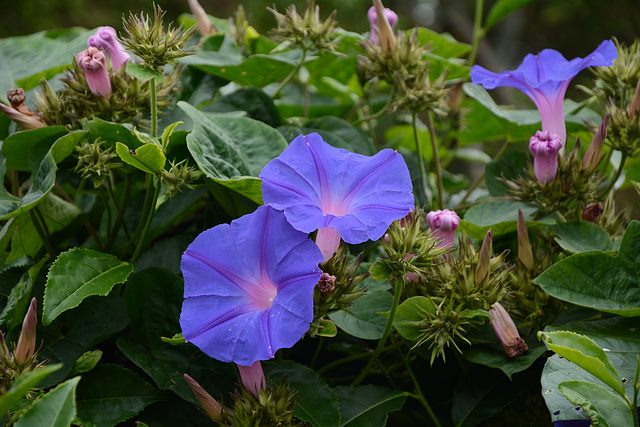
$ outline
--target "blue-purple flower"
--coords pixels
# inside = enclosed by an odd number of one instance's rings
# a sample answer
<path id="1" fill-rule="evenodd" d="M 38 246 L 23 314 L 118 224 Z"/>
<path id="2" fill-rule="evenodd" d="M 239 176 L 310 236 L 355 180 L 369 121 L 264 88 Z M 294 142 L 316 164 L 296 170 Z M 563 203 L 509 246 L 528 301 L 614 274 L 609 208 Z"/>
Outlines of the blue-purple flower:
<path id="1" fill-rule="evenodd" d="M 319 230 L 318 243 L 326 259 L 336 249 L 340 237 L 347 243 L 356 244 L 381 238 L 392 222 L 405 216 L 414 208 L 411 180 L 408 169 L 401 155 L 390 149 L 383 150 L 371 157 L 361 155 L 333 147 L 326 143 L 318 133 L 298 136 L 281 155 L 267 164 L 260 174 L 264 202 L 285 213 L 287 219 L 296 229 L 306 233 Z M 333 231 L 339 236 L 334 248 L 328 248 L 321 242 L 323 233 Z"/>
<path id="2" fill-rule="evenodd" d="M 566 91 L 571 80 L 582 70 L 588 67 L 603 66 L 611 66 L 618 55 L 615 45 L 612 41 L 606 40 L 593 52 L 585 58 L 577 58 L 567 61 L 561 53 L 551 49 L 545 49 L 537 55 L 529 54 L 515 71 L 505 71 L 499 74 L 491 72 L 480 66 L 474 65 L 471 72 L 471 79 L 474 84 L 482 84 L 485 89 L 492 89 L 502 86 L 514 87 L 524 92 L 535 104 L 540 112 L 543 131 L 554 132 L 560 136 L 563 146 L 566 142 L 566 131 L 563 110 L 563 102 Z"/>
<path id="3" fill-rule="evenodd" d="M 184 301 L 180 321 L 184 338 L 198 347 L 206 354 L 223 362 L 234 362 L 239 365 L 251 366 L 258 360 L 271 359 L 278 349 L 291 347 L 304 335 L 313 319 L 313 290 L 322 273 L 318 266 L 323 259 L 317 246 L 305 234 L 292 228 L 281 211 L 263 205 L 253 213 L 226 224 L 219 225 L 200 234 L 185 251 L 181 265 L 185 283 Z"/>
<path id="4" fill-rule="evenodd" d="M 553 181 L 557 173 L 558 159 L 558 154 L 563 145 L 558 135 L 553 132 L 541 131 L 537 131 L 535 135 L 530 140 L 529 148 L 534 157 L 534 172 L 539 182 L 544 185 Z"/>
<path id="5" fill-rule="evenodd" d="M 111 27 L 105 26 L 103 27 L 99 27 L 95 34 L 88 39 L 88 47 L 95 47 L 104 51 L 109 55 L 114 70 L 118 70 L 123 65 L 130 60 L 130 55 L 125 50 L 118 40 L 116 31 Z"/>

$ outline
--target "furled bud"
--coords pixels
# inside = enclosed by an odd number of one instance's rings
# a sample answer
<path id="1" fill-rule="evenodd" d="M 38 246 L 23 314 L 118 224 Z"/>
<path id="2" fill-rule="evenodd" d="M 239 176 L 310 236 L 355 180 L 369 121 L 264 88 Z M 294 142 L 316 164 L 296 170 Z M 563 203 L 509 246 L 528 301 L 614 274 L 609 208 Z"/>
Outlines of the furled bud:
<path id="1" fill-rule="evenodd" d="M 316 243 L 320 250 L 323 256 L 325 261 L 330 260 L 336 252 L 339 246 L 340 242 L 340 236 L 338 232 L 334 229 L 330 227 L 326 227 L 318 229 L 316 237 Z"/>
<path id="2" fill-rule="evenodd" d="M 492 305 L 493 308 L 488 311 L 492 318 L 491 326 L 499 339 L 508 357 L 518 357 L 528 350 L 528 346 L 520 336 L 515 324 L 506 310 L 499 302 Z"/>
<path id="3" fill-rule="evenodd" d="M 395 33 L 394 35 L 393 27 L 397 22 L 397 15 L 391 11 L 396 18 L 389 19 L 388 15 L 381 1 L 382 0 L 373 0 L 374 8 L 376 16 L 377 26 L 377 31 L 380 37 L 380 46 L 382 47 L 383 51 L 394 50 L 396 46 Z M 396 21 L 392 25 L 391 21 Z"/>
<path id="4" fill-rule="evenodd" d="M 215 420 L 219 420 L 221 415 L 222 407 L 219 402 L 208 393 L 192 378 L 188 374 L 184 374 L 184 378 L 187 383 L 202 406 L 206 413 L 211 419 Z"/>
<path id="5" fill-rule="evenodd" d="M 453 244 L 454 236 L 461 220 L 455 212 L 447 209 L 444 210 L 432 211 L 427 214 L 427 222 L 429 227 L 436 237 L 443 239 L 439 246 L 447 246 Z"/>
<path id="6" fill-rule="evenodd" d="M 492 247 L 492 232 L 490 228 L 486 234 L 481 248 L 479 252 L 475 275 L 476 277 L 476 283 L 481 284 L 486 280 L 490 273 L 491 269 Z"/>
<path id="7" fill-rule="evenodd" d="M 517 225 L 518 247 L 518 258 L 527 270 L 531 270 L 534 264 L 534 260 L 531 246 L 529 238 L 527 226 L 522 212 L 519 208 L 518 213 Z"/>
<path id="8" fill-rule="evenodd" d="M 260 360 L 258 360 L 250 366 L 237 365 L 244 387 L 249 391 L 257 398 L 260 391 L 266 389 L 266 383 Z"/>
<path id="9" fill-rule="evenodd" d="M 79 66 L 85 73 L 87 82 L 92 93 L 105 98 L 109 96 L 111 92 L 111 83 L 106 68 L 106 59 L 104 54 L 96 47 L 89 47 L 89 48 L 81 52 L 77 55 L 77 62 Z"/>
<path id="10" fill-rule="evenodd" d="M 46 125 L 38 118 L 36 116 L 28 115 L 17 110 L 4 104 L 0 103 L 0 111 L 4 114 L 10 119 L 18 124 L 24 129 L 28 130 L 43 127 Z"/>
<path id="11" fill-rule="evenodd" d="M 594 173 L 600 161 L 600 157 L 605 138 L 606 138 L 608 124 L 610 116 L 606 115 L 598 130 L 595 134 L 590 146 L 589 147 L 583 158 L 583 165 L 586 171 L 590 173 Z"/>
<path id="12" fill-rule="evenodd" d="M 204 36 L 210 35 L 214 33 L 212 24 L 203 8 L 197 0 L 188 0 L 189 7 L 195 18 L 199 29 L 200 33 Z"/>
<path id="13" fill-rule="evenodd" d="M 111 27 L 106 26 L 102 27 L 99 27 L 95 34 L 88 39 L 88 47 L 94 47 L 102 50 L 108 54 L 109 56 L 114 70 L 117 70 L 123 65 L 130 60 L 130 55 L 125 50 L 118 40 L 116 31 Z"/>
<path id="14" fill-rule="evenodd" d="M 640 110 L 640 80 L 639 80 L 637 85 L 635 94 L 633 99 L 629 106 L 628 112 L 629 112 L 630 117 L 634 118 L 637 114 L 638 110 Z"/>
<path id="15" fill-rule="evenodd" d="M 545 131 L 537 131 L 535 135 L 530 140 L 529 148 L 534 157 L 534 170 L 536 177 L 540 183 L 544 185 L 553 181 L 556 175 L 558 164 L 558 154 L 563 146 L 561 138 L 555 132 Z"/>
<path id="16" fill-rule="evenodd" d="M 23 322 L 22 330 L 19 337 L 15 352 L 15 361 L 20 366 L 24 366 L 29 363 L 35 352 L 36 344 L 37 307 L 37 301 L 35 297 L 31 301 Z"/>
<path id="17" fill-rule="evenodd" d="M 369 38 L 372 43 L 377 44 L 378 40 L 377 36 L 379 31 L 378 20 L 375 6 L 372 6 L 368 11 L 368 19 L 371 27 L 370 32 L 370 38 Z M 385 8 L 384 13 L 389 24 L 392 30 L 394 29 L 398 21 L 398 15 L 389 8 Z"/>

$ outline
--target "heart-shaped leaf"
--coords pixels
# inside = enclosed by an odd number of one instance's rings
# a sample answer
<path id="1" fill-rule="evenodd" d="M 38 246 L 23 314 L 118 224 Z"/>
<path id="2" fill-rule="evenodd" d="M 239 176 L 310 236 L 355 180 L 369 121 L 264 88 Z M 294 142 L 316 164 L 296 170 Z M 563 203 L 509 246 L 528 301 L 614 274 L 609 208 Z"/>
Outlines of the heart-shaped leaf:
<path id="1" fill-rule="evenodd" d="M 622 240 L 618 254 L 614 257 L 601 252 L 585 252 L 566 258 L 552 266 L 534 280 L 544 291 L 557 298 L 578 305 L 625 316 L 640 316 L 640 274 L 638 268 L 640 261 L 640 222 L 634 220 L 629 225 Z"/>
<path id="2" fill-rule="evenodd" d="M 149 67 L 133 62 L 128 62 L 126 68 L 126 72 L 142 82 L 145 82 L 155 77 L 158 84 L 164 81 L 164 76 L 161 70 L 155 70 Z"/>
<path id="3" fill-rule="evenodd" d="M 157 174 L 163 169 L 166 162 L 166 157 L 159 146 L 151 143 L 145 144 L 137 148 L 134 153 L 127 145 L 120 142 L 116 142 L 116 151 L 122 161 L 135 167 L 147 173 L 153 174 Z"/>
<path id="4" fill-rule="evenodd" d="M 607 251 L 612 249 L 612 242 L 608 232 L 596 224 L 585 221 L 579 222 L 569 222 L 559 223 L 551 227 L 558 237 L 556 239 L 557 243 L 564 249 L 570 252 L 577 253 L 592 251 Z"/>
<path id="5" fill-rule="evenodd" d="M 112 255 L 81 248 L 75 248 L 59 255 L 49 270 L 44 297 L 43 310 L 43 324 L 48 325 L 62 312 L 76 307 L 86 298 L 93 295 L 106 296 L 116 284 L 123 283 L 134 269 L 133 265 L 119 260 Z"/>
<path id="6" fill-rule="evenodd" d="M 393 296 L 388 292 L 372 292 L 366 294 L 355 300 L 349 308 L 349 312 L 343 311 L 339 311 L 330 315 L 330 319 L 342 330 L 353 336 L 363 339 L 375 340 L 382 338 L 386 323 L 386 319 L 378 313 L 388 312 L 392 306 Z"/>

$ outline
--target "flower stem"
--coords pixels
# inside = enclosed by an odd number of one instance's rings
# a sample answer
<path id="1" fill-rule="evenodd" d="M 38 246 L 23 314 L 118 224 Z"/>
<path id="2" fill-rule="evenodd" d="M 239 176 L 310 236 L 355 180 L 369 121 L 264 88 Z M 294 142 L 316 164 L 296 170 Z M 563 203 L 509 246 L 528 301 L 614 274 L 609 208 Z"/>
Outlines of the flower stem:
<path id="1" fill-rule="evenodd" d="M 601 192 L 602 196 L 606 196 L 611 190 L 620 177 L 624 168 L 624 166 L 628 157 L 628 155 L 624 152 L 622 152 L 622 156 L 621 159 L 620 164 L 614 176 L 610 182 L 602 193 Z"/>
<path id="2" fill-rule="evenodd" d="M 472 44 L 471 50 L 467 60 L 467 66 L 474 65 L 477 54 L 480 42 L 485 35 L 485 31 L 482 25 L 482 18 L 484 7 L 484 0 L 476 0 L 475 8 L 474 29 Z"/>
<path id="3" fill-rule="evenodd" d="M 467 191 L 463 197 L 458 204 L 458 208 L 459 207 L 464 204 L 464 203 L 468 198 L 471 194 L 479 185 L 484 179 L 485 175 L 484 171 L 476 180 Z M 500 158 L 507 148 L 509 144 L 509 140 L 505 140 L 505 141 L 496 154 L 493 158 L 494 161 Z"/>
<path id="4" fill-rule="evenodd" d="M 391 104 L 395 97 L 395 88 L 391 94 L 385 105 L 377 112 L 367 116 L 359 118 L 352 123 L 353 127 L 363 122 L 367 122 L 378 118 L 384 115 L 388 110 Z"/>
<path id="5" fill-rule="evenodd" d="M 329 363 L 318 369 L 317 372 L 320 376 L 321 375 L 326 372 L 335 367 L 354 361 L 371 357 L 371 351 L 366 351 L 368 352 L 360 353 L 355 355 L 347 356 Z M 383 348 L 381 352 L 382 353 L 395 348 L 395 345 L 390 345 Z"/>
<path id="6" fill-rule="evenodd" d="M 433 151 L 434 167 L 436 175 L 437 186 L 438 196 L 438 209 L 444 209 L 444 193 L 442 175 L 442 170 L 438 150 L 438 145 L 437 145 L 435 128 L 432 117 L 432 112 L 427 110 L 426 115 L 426 124 L 430 134 L 431 145 Z"/>
<path id="7" fill-rule="evenodd" d="M 416 393 L 411 395 L 421 403 L 429 415 L 433 422 L 436 427 L 442 427 L 437 417 L 424 396 L 418 381 L 413 372 L 407 357 L 404 353 L 400 347 L 396 347 L 399 353 L 405 367 L 413 383 Z"/>
<path id="8" fill-rule="evenodd" d="M 399 304 L 403 281 L 401 279 L 394 279 L 394 298 L 383 334 L 373 354 L 368 363 L 359 376 L 355 379 L 351 385 L 354 386 L 358 385 L 367 375 L 373 366 L 374 362 L 378 358 L 382 351 L 391 332 L 397 308 Z"/>
<path id="9" fill-rule="evenodd" d="M 417 152 L 421 183 L 422 189 L 424 194 L 427 199 L 427 205 L 431 204 L 432 195 L 427 182 L 427 176 L 425 168 L 421 145 L 419 140 L 419 136 L 417 126 L 417 113 L 414 111 L 412 114 L 412 126 L 414 135 L 414 139 L 416 146 L 416 152 Z"/>
<path id="10" fill-rule="evenodd" d="M 152 125 L 151 132 L 151 136 L 155 138 L 157 135 L 157 123 L 158 119 L 157 104 L 156 79 L 155 76 L 150 79 L 149 83 L 150 91 L 150 99 L 151 115 Z"/>
<path id="11" fill-rule="evenodd" d="M 120 226 L 123 226 L 123 229 L 128 239 L 130 236 L 126 226 L 123 221 L 124 214 L 129 196 L 131 184 L 131 172 L 127 172 L 125 179 L 124 188 L 122 198 L 119 205 L 117 214 L 115 222 L 113 227 L 109 236 L 109 241 L 113 242 L 118 233 Z M 113 194 L 113 190 L 109 188 L 111 195 L 115 205 L 115 195 Z"/>
<path id="12" fill-rule="evenodd" d="M 137 260 L 144 246 L 144 244 L 148 230 L 149 230 L 152 219 L 155 213 L 157 201 L 160 193 L 161 186 L 161 182 L 159 177 L 158 177 L 151 203 L 151 204 L 142 233 L 139 238 L 136 248 L 130 262 L 133 263 Z M 153 176 L 151 180 L 153 183 Z"/>
<path id="13" fill-rule="evenodd" d="M 42 226 L 42 225 L 36 216 L 33 209 L 28 211 L 28 213 L 30 218 L 39 237 L 51 259 L 56 259 L 57 255 L 56 251 L 51 242 L 48 238 L 46 233 Z"/>
<path id="14" fill-rule="evenodd" d="M 307 50 L 303 48 L 302 55 L 300 61 L 291 73 L 289 73 L 281 83 L 279 87 L 276 90 L 271 97 L 272 99 L 276 99 L 279 95 L 282 90 L 289 82 L 298 72 L 304 63 L 306 58 Z"/>

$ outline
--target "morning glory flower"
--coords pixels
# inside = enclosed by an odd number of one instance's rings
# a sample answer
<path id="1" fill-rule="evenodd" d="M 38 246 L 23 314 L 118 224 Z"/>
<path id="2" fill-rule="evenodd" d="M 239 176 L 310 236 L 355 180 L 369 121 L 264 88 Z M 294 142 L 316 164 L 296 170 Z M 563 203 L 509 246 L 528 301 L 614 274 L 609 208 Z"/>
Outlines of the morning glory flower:
<path id="1" fill-rule="evenodd" d="M 372 6 L 368 11 L 368 18 L 370 25 L 370 41 L 375 44 L 378 42 L 377 35 L 379 31 L 378 20 L 375 6 Z M 384 14 L 392 30 L 394 29 L 398 22 L 398 16 L 395 12 L 388 8 L 384 8 Z"/>
<path id="2" fill-rule="evenodd" d="M 89 48 L 81 52 L 77 56 L 77 62 L 79 66 L 84 72 L 86 76 L 87 83 L 92 93 L 99 96 L 107 98 L 111 92 L 111 83 L 106 68 L 106 59 L 104 53 L 94 47 L 89 47 Z"/>
<path id="3" fill-rule="evenodd" d="M 555 179 L 558 163 L 558 154 L 563 145 L 558 135 L 553 132 L 541 131 L 537 131 L 535 135 L 530 140 L 529 148 L 534 157 L 534 170 L 537 180 L 543 185 L 551 182 Z"/>
<path id="4" fill-rule="evenodd" d="M 219 225 L 202 233 L 189 245 L 182 258 L 181 268 L 185 282 L 184 301 L 180 318 L 180 323 L 185 340 L 193 343 L 206 354 L 223 362 L 232 362 L 244 366 L 252 366 L 258 360 L 271 359 L 278 349 L 291 347 L 304 335 L 313 319 L 313 296 L 314 288 L 322 273 L 318 266 L 322 259 L 319 249 L 305 234 L 294 229 L 287 221 L 283 213 L 268 206 L 262 206 L 252 213 L 226 224 Z"/>
<path id="5" fill-rule="evenodd" d="M 427 222 L 435 237 L 442 239 L 438 246 L 442 247 L 452 245 L 454 241 L 454 236 L 460 222 L 460 218 L 455 211 L 446 209 L 442 210 L 432 211 L 427 214 Z"/>
<path id="6" fill-rule="evenodd" d="M 105 26 L 103 27 L 99 27 L 95 34 L 88 39 L 88 47 L 95 47 L 103 50 L 109 55 L 114 70 L 118 70 L 123 65 L 130 60 L 130 55 L 125 50 L 118 40 L 116 31 L 113 27 Z"/>
<path id="7" fill-rule="evenodd" d="M 285 213 L 287 219 L 295 229 L 308 233 L 318 230 L 317 243 L 326 259 L 330 258 L 338 247 L 339 239 L 351 244 L 380 239 L 392 222 L 405 216 L 414 208 L 411 180 L 408 169 L 401 155 L 393 150 L 385 149 L 370 157 L 335 148 L 325 142 L 318 133 L 296 137 L 282 154 L 267 164 L 260 174 L 264 202 Z"/>
<path id="8" fill-rule="evenodd" d="M 491 72 L 480 66 L 474 65 L 471 72 L 471 79 L 474 84 L 482 84 L 485 89 L 493 89 L 497 87 L 506 86 L 514 87 L 524 92 L 535 104 L 540 112 L 543 131 L 554 132 L 560 136 L 563 146 L 566 142 L 566 131 L 563 110 L 563 99 L 570 82 L 580 71 L 588 67 L 603 66 L 611 66 L 618 55 L 616 47 L 612 41 L 606 40 L 594 51 L 585 58 L 577 58 L 567 61 L 561 53 L 551 49 L 545 49 L 537 55 L 529 54 L 515 71 L 505 71 L 499 74 Z"/>

